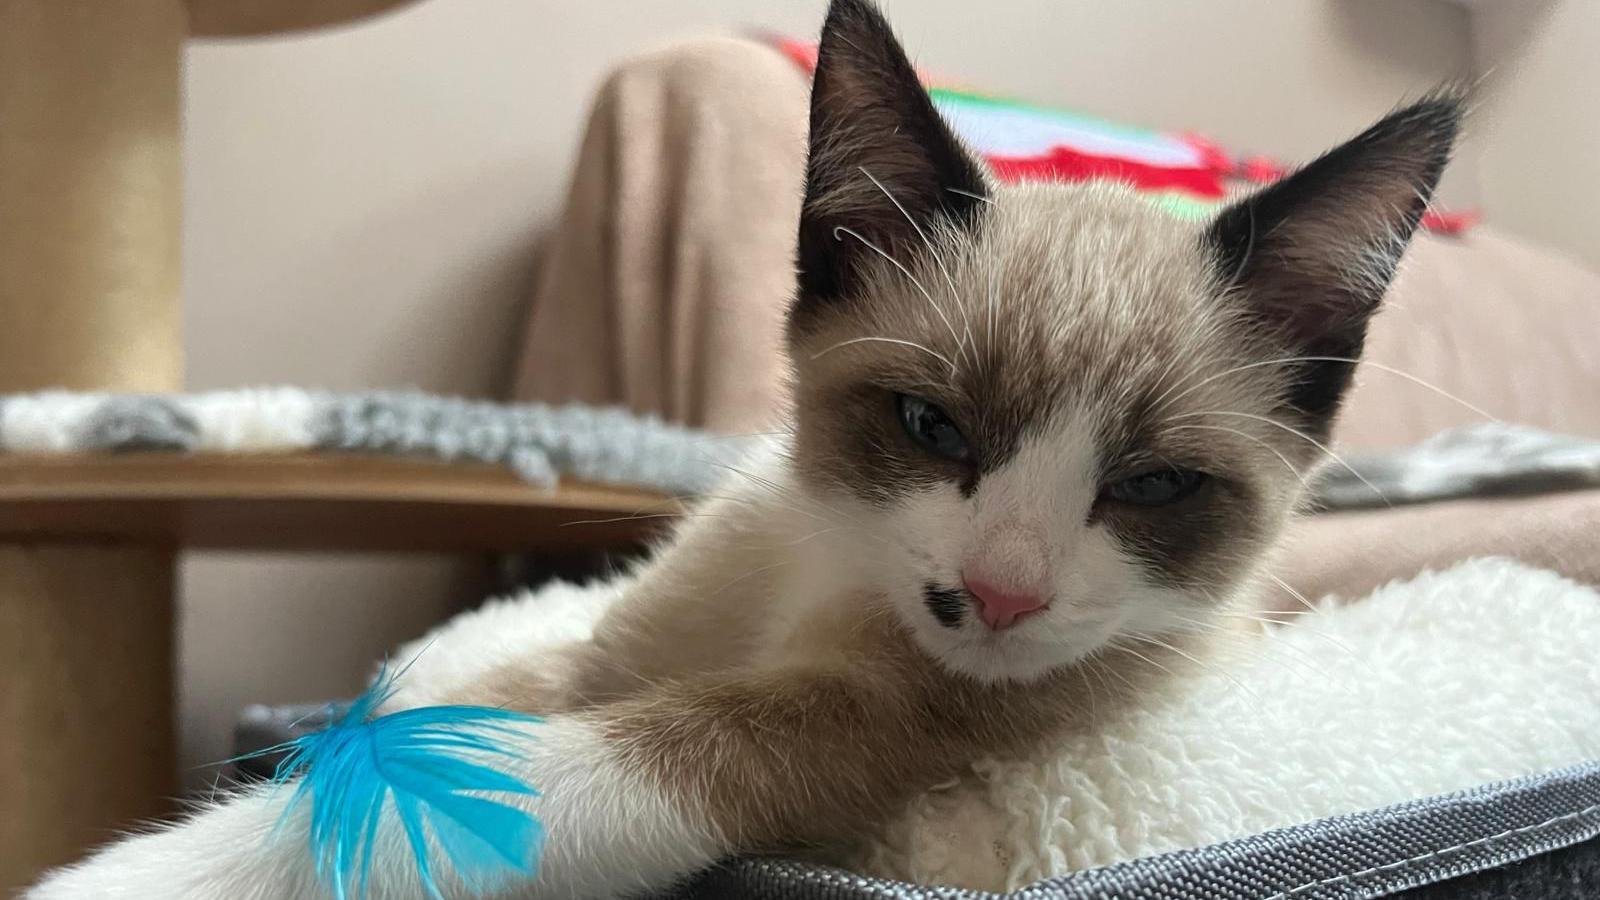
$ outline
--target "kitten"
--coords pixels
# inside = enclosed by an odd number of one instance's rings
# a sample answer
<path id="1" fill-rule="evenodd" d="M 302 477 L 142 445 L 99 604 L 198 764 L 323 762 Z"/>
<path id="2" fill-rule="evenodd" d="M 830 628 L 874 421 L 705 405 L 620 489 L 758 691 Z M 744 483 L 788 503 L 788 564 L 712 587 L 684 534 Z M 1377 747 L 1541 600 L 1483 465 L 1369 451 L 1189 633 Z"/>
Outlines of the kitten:
<path id="1" fill-rule="evenodd" d="M 526 777 L 545 792 L 534 804 L 550 835 L 537 879 L 517 896 L 607 896 L 666 885 L 726 855 L 816 847 L 874 828 L 916 794 L 989 754 L 1027 753 L 1066 727 L 1089 727 L 1094 704 L 1142 697 L 1256 575 L 1318 459 L 1373 314 L 1453 146 L 1460 102 L 1442 94 L 1396 112 L 1342 147 L 1199 226 L 1176 219 L 1114 184 L 997 186 L 949 133 L 879 13 L 865 0 L 834 0 L 823 32 L 811 110 L 811 140 L 788 341 L 795 372 L 793 434 L 701 506 L 651 563 L 578 599 L 598 618 L 591 637 L 551 650 L 518 641 L 549 609 L 535 604 L 486 611 L 445 628 L 408 676 L 395 706 L 442 702 L 499 703 L 548 715 L 527 746 Z M 127 840 L 37 886 L 29 897 L 264 898 L 320 896 L 299 819 L 272 837 L 286 793 L 237 796 L 173 828 Z M 416 896 L 416 884 L 393 824 L 387 822 L 372 875 L 374 897 Z"/>

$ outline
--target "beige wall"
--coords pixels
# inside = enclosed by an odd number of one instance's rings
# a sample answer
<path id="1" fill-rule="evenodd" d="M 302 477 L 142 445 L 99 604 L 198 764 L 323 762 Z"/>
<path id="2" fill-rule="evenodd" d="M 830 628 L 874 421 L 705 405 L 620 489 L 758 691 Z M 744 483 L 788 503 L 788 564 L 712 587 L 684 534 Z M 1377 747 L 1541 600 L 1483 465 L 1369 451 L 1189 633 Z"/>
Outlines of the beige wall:
<path id="1" fill-rule="evenodd" d="M 1481 161 L 1481 197 L 1498 226 L 1564 251 L 1596 268 L 1600 265 L 1600 119 L 1600 3 L 1593 0 L 1519 0 L 1515 2 L 1479 2 L 1472 18 L 1473 49 L 1485 74 L 1483 100 L 1476 125 Z"/>
<path id="2" fill-rule="evenodd" d="M 188 55 L 186 276 L 189 384 L 194 389 L 286 382 L 340 389 L 403 386 L 487 396 L 498 392 L 513 346 L 517 306 L 530 277 L 532 245 L 560 196 L 589 92 L 608 66 L 633 50 L 715 27 L 758 25 L 809 34 L 820 20 L 823 0 L 593 0 L 427 0 L 419 5 L 360 27 L 280 40 L 195 43 Z M 921 64 L 993 89 L 1161 126 L 1202 128 L 1236 148 L 1303 158 L 1354 131 L 1404 96 L 1470 70 L 1466 14 L 1457 6 L 1432 0 L 1261 0 L 997 0 L 976 20 L 972 0 L 890 0 L 888 9 Z M 431 560 L 204 557 L 185 565 L 182 634 L 184 752 L 190 766 L 224 757 L 232 718 L 244 702 L 314 699 L 357 687 L 372 658 L 477 593 L 471 566 Z M 1472 200 L 1475 180 L 1457 175 L 1451 193 Z"/>

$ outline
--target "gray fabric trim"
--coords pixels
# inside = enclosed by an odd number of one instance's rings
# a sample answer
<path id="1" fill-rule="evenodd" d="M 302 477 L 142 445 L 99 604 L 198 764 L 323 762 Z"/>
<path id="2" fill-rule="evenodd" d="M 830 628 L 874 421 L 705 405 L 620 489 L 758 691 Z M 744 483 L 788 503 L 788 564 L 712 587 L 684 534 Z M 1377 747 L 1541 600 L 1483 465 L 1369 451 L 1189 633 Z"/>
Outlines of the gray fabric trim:
<path id="1" fill-rule="evenodd" d="M 709 490 L 750 446 L 750 440 L 681 427 L 619 409 L 583 406 L 513 405 L 436 396 L 415 392 L 376 392 L 341 394 L 297 392 L 311 407 L 312 449 L 413 456 L 507 465 L 531 483 L 552 487 L 561 475 L 596 481 L 646 486 L 673 493 L 696 494 Z M 198 401 L 215 404 L 216 395 L 88 395 L 96 401 L 87 408 L 69 402 L 50 413 L 65 446 L 51 445 L 60 451 L 188 451 L 212 444 L 193 411 Z M 270 415 L 241 393 L 234 411 L 243 419 Z M 305 449 L 303 444 L 274 444 L 270 439 L 253 450 Z M 0 448 L 8 445 L 3 416 L 6 397 L 0 395 Z M 52 394 L 31 397 L 48 407 L 52 400 L 84 395 Z"/>
<path id="2" fill-rule="evenodd" d="M 769 897 L 790 900 L 980 900 L 1003 897 L 1013 900 L 1221 900 L 1316 900 L 1384 897 L 1399 891 L 1501 866 L 1600 837 L 1600 760 L 1572 768 L 1358 814 L 1332 818 L 1194 850 L 1180 851 L 1046 880 L 1007 895 L 918 886 L 863 877 L 820 866 L 778 860 L 746 860 L 719 867 L 688 884 L 672 896 L 703 898 Z"/>
<path id="3" fill-rule="evenodd" d="M 1462 876 L 1395 894 L 1393 900 L 1506 900 L 1510 898 L 1537 898 L 1541 900 L 1594 900 L 1600 896 L 1600 837 L 1564 848 L 1553 850 L 1520 862 Z"/>
<path id="4" fill-rule="evenodd" d="M 1346 456 L 1347 468 L 1334 462 L 1324 469 L 1317 486 L 1319 507 L 1329 510 L 1369 508 L 1464 497 L 1527 494 L 1600 486 L 1600 442 L 1502 423 L 1486 423 L 1443 432 L 1410 449 L 1386 454 Z"/>
<path id="5" fill-rule="evenodd" d="M 619 409 L 582 406 L 510 405 L 439 397 L 418 393 L 376 392 L 330 396 L 312 424 L 316 445 L 335 450 L 433 456 L 445 460 L 462 459 L 507 465 L 535 484 L 553 484 L 559 473 L 592 480 L 653 486 L 671 491 L 700 492 L 710 488 L 747 445 L 747 441 L 674 425 Z"/>
<path id="6" fill-rule="evenodd" d="M 192 450 L 199 446 L 200 438 L 199 423 L 176 401 L 162 396 L 111 396 L 94 410 L 83 424 L 80 436 L 84 449 L 126 451 L 171 450 Z"/>

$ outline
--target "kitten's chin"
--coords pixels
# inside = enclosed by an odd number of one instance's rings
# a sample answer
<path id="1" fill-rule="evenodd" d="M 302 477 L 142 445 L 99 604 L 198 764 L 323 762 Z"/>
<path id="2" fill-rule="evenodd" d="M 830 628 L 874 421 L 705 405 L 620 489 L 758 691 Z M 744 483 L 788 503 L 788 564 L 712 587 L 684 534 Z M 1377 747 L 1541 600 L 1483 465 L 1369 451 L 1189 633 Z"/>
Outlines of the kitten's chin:
<path id="1" fill-rule="evenodd" d="M 920 622 L 913 625 L 912 631 L 920 648 L 948 671 L 987 683 L 1025 683 L 1040 680 L 1052 672 L 1084 660 L 1106 645 L 1112 635 L 1086 634 L 1080 639 L 1063 641 L 1051 635 L 1044 629 L 1031 628 L 1025 623 L 1007 631 L 996 632 L 970 626 L 955 631 L 935 625 L 932 629 Z"/>

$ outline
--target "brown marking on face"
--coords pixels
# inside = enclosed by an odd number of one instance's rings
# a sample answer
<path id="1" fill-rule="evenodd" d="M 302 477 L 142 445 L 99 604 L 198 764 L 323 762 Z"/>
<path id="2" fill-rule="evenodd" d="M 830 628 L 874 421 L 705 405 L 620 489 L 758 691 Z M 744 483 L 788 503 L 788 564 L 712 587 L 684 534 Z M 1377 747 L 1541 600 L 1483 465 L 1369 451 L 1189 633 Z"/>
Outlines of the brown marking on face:
<path id="1" fill-rule="evenodd" d="M 1148 261 L 1141 254 L 1085 259 L 1082 243 L 1143 242 L 1187 245 L 1194 233 L 1150 211 L 1118 212 L 1122 190 L 1083 188 L 1082 203 L 1063 203 L 1058 195 L 1027 189 L 1001 192 L 992 209 L 974 229 L 934 228 L 928 232 L 944 268 L 927 253 L 904 260 L 908 274 L 886 262 L 867 271 L 866 298 L 834 308 L 791 333 L 802 444 L 828 453 L 846 449 L 837 438 L 881 421 L 856 402 L 866 398 L 864 386 L 919 395 L 945 408 L 972 443 L 979 471 L 991 471 L 1009 460 L 1023 440 L 1073 410 L 1097 424 L 1108 447 L 1119 450 L 1144 420 L 1136 405 L 1208 370 L 1245 361 L 1248 341 L 1226 341 L 1227 310 L 1212 302 L 1216 287 L 1197 248 Z M 1258 372 L 1249 382 L 1270 387 L 1275 381 L 1271 372 Z M 1215 397 L 1210 389 L 1194 399 Z"/>
<path id="2" fill-rule="evenodd" d="M 1209 480 L 1196 494 L 1167 507 L 1144 508 L 1103 501 L 1097 503 L 1094 522 L 1108 528 L 1125 550 L 1142 563 L 1154 581 L 1164 586 L 1222 593 L 1234 584 L 1241 573 L 1240 561 L 1250 559 L 1262 550 L 1269 530 L 1258 509 L 1241 485 Z"/>
<path id="3" fill-rule="evenodd" d="M 1207 479 L 1196 493 L 1168 506 L 1138 507 L 1102 496 L 1095 504 L 1090 523 L 1108 529 L 1128 553 L 1140 561 L 1158 584 L 1222 595 L 1249 569 L 1248 561 L 1259 556 L 1277 533 L 1299 486 L 1298 477 L 1258 438 L 1233 433 L 1239 423 L 1224 416 L 1203 417 L 1204 407 L 1183 408 L 1174 420 L 1155 414 L 1149 404 L 1140 402 L 1115 432 L 1103 438 L 1111 463 L 1100 474 L 1105 485 L 1162 467 L 1203 472 Z M 1305 453 L 1285 453 L 1285 457 L 1307 466 Z"/>
<path id="4" fill-rule="evenodd" d="M 895 404 L 896 393 L 914 391 L 931 398 L 939 392 L 912 386 L 927 384 L 938 369 L 937 362 L 931 369 L 908 359 L 905 366 L 887 365 L 858 353 L 854 358 L 870 364 L 834 370 L 836 376 L 799 395 L 798 420 L 811 425 L 798 431 L 794 456 L 801 475 L 810 483 L 829 489 L 849 492 L 869 502 L 888 503 L 910 491 L 931 489 L 943 482 L 958 482 L 969 476 L 971 464 L 931 456 L 905 434 Z"/>

